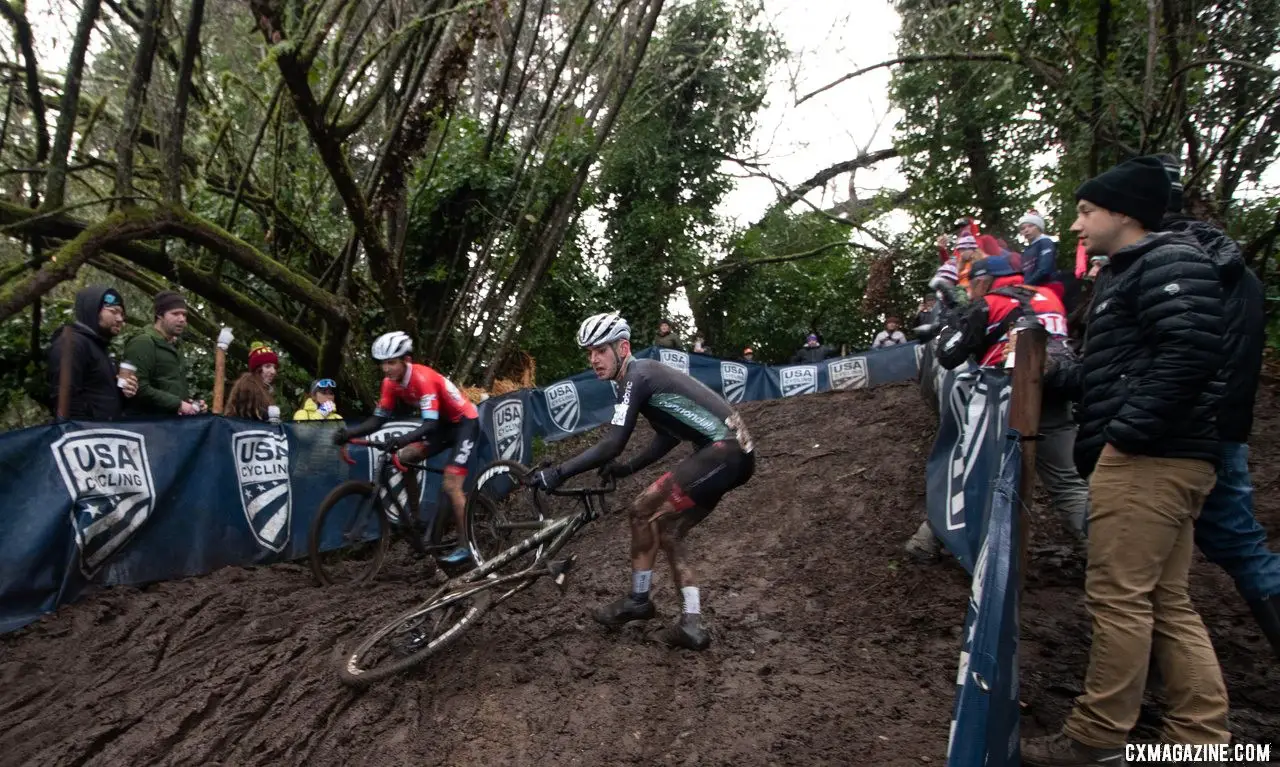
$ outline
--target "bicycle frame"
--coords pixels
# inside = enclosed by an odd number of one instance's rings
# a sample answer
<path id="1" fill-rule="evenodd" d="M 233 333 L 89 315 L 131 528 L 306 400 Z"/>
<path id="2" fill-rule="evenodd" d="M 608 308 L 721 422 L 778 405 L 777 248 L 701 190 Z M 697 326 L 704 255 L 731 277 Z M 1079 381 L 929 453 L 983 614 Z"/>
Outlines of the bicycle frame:
<path id="1" fill-rule="evenodd" d="M 375 495 L 375 502 L 378 512 L 394 522 L 394 526 L 406 526 L 405 519 L 414 519 L 407 526 L 423 525 L 429 530 L 434 528 L 434 517 L 429 520 L 418 519 L 412 508 L 407 509 L 400 502 L 398 493 L 394 493 L 391 484 L 392 470 L 394 469 L 407 476 L 408 472 L 419 470 L 435 474 L 443 474 L 443 470 L 434 468 L 424 464 L 402 463 L 397 454 L 387 451 L 381 443 L 363 439 L 352 439 L 349 443 L 381 451 L 381 455 L 371 455 L 371 460 L 376 461 L 378 466 L 373 483 L 378 491 Z M 357 462 L 348 455 L 345 444 L 341 450 L 342 459 L 351 466 Z M 395 509 L 395 515 L 388 513 L 388 503 Z M 439 504 L 437 503 L 435 513 L 439 514 Z M 408 499 L 407 486 L 404 491 Z M 412 498 L 408 506 L 413 507 Z M 420 503 L 417 513 L 421 512 Z"/>
<path id="2" fill-rule="evenodd" d="M 562 491 L 552 491 L 549 495 L 577 497 L 583 502 L 583 509 L 573 514 L 544 522 L 538 532 L 505 550 L 487 563 L 460 576 L 456 582 L 447 583 L 428 599 L 427 604 L 447 593 L 456 596 L 467 596 L 510 583 L 519 583 L 495 600 L 494 605 L 499 604 L 551 572 L 546 563 L 558 553 L 578 531 L 607 511 L 604 497 L 615 489 L 611 487 L 602 489 L 585 489 Z M 548 546 L 527 567 L 515 573 L 494 577 L 494 572 L 519 557 L 537 549 L 544 544 Z M 541 509 L 539 491 L 535 490 L 534 503 Z"/>

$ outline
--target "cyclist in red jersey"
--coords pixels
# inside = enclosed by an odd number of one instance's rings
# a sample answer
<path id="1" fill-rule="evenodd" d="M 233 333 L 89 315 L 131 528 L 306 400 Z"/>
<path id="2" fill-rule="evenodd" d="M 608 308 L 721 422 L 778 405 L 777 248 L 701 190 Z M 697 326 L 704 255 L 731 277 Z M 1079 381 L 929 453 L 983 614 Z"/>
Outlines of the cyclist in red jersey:
<path id="1" fill-rule="evenodd" d="M 465 542 L 465 514 L 466 500 L 463 485 L 467 472 L 467 464 L 477 443 L 479 432 L 477 409 L 452 382 L 431 368 L 411 361 L 412 341 L 405 333 L 397 331 L 379 337 L 373 345 L 372 354 L 379 362 L 385 376 L 378 405 L 373 416 L 352 430 L 342 429 L 333 437 L 336 445 L 378 431 L 398 410 L 411 409 L 422 418 L 423 424 L 414 431 L 387 439 L 389 448 L 396 451 L 401 462 L 420 463 L 448 448 L 452 449 L 444 473 L 443 488 L 452 505 L 459 546 L 440 559 L 449 564 L 463 563 L 471 556 Z M 416 496 L 418 491 L 414 474 L 404 476 L 411 496 Z"/>

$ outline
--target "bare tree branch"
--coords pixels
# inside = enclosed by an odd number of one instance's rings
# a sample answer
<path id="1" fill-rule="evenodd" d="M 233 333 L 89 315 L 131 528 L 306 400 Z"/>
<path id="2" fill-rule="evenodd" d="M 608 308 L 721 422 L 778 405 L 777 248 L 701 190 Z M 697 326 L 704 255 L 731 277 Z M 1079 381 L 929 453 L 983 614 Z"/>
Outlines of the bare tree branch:
<path id="1" fill-rule="evenodd" d="M 833 165 L 818 172 L 808 179 L 794 186 L 771 206 L 765 215 L 779 209 L 785 209 L 801 199 L 813 189 L 826 184 L 830 180 L 842 174 L 871 166 L 887 159 L 898 157 L 900 153 L 896 148 L 887 148 L 871 152 L 865 152 L 854 158 Z"/>
<path id="2" fill-rule="evenodd" d="M 133 157 L 136 134 L 142 121 L 142 113 L 156 51 L 162 12 L 162 3 L 166 0 L 147 0 L 146 10 L 143 20 L 143 28 L 134 60 L 126 98 L 121 130 L 116 143 L 116 160 L 115 195 L 128 198 L 133 193 Z"/>
<path id="3" fill-rule="evenodd" d="M 100 8 L 100 0 L 85 0 L 70 51 L 59 109 L 59 116 L 48 175 L 46 179 L 43 207 L 48 210 L 60 208 L 64 202 L 68 157 L 79 111 L 79 101 L 83 70 L 87 48 Z M 91 110 L 89 122 L 81 131 L 82 136 L 87 136 L 100 109 Z"/>
<path id="4" fill-rule="evenodd" d="M 735 271 L 762 265 L 797 261 L 815 257 L 826 253 L 837 248 L 845 247 L 863 250 L 872 253 L 876 253 L 876 249 L 857 243 L 843 240 L 826 243 L 806 251 L 798 253 L 747 260 L 726 260 L 715 266 L 671 286 L 673 290 L 687 285 L 692 282 L 717 274 Z"/>
<path id="5" fill-rule="evenodd" d="M 33 118 L 37 145 L 37 162 L 44 162 L 48 155 L 50 149 L 44 101 L 40 91 L 38 68 L 32 37 L 32 30 L 21 5 L 0 1 L 0 14 L 6 18 L 13 28 L 16 43 L 22 52 L 25 64 L 24 71 L 27 95 Z"/>
<path id="6" fill-rule="evenodd" d="M 395 325 L 414 337 L 418 335 L 417 320 L 409 304 L 402 279 L 394 269 L 393 258 L 380 232 L 367 200 L 361 192 L 344 153 L 341 140 L 331 133 L 308 82 L 307 69 L 302 67 L 293 51 L 282 50 L 275 61 L 292 98 L 294 105 L 336 188 L 368 257 L 369 267 Z M 281 24 L 275 16 L 279 9 L 269 5 L 263 0 L 251 0 L 264 36 L 268 41 L 280 33 Z"/>
<path id="7" fill-rule="evenodd" d="M 192 87 L 191 83 L 195 60 L 200 48 L 200 32 L 203 21 L 205 0 L 191 0 L 180 68 L 178 74 L 174 108 L 165 155 L 166 188 L 165 199 L 172 204 L 181 204 L 182 178 L 182 161 L 188 102 Z"/>
<path id="8" fill-rule="evenodd" d="M 797 99 L 794 106 L 798 106 L 808 100 L 847 81 L 876 70 L 903 64 L 942 61 L 998 61 L 1018 64 L 1022 57 L 1017 53 L 1001 51 L 973 51 L 964 52 L 933 54 L 921 54 L 905 56 L 886 61 L 848 73 L 825 85 Z"/>

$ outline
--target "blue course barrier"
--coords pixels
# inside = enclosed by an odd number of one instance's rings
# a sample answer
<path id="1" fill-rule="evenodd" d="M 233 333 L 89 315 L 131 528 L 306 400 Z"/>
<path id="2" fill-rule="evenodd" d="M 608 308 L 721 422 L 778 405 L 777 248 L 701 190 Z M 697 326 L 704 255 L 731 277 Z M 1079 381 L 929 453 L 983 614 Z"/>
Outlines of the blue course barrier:
<path id="1" fill-rule="evenodd" d="M 327 493 L 344 480 L 374 478 L 373 450 L 351 448 L 354 466 L 343 463 L 330 439 L 337 424 L 322 422 L 276 425 L 211 416 L 103 423 L 71 422 L 0 434 L 0 608 L 0 633 L 12 631 L 80 596 L 92 585 L 133 585 L 203 574 L 224 566 L 265 564 L 304 558 L 312 516 Z M 776 367 L 722 361 L 701 355 L 652 348 L 638 353 L 685 370 L 735 403 L 914 379 L 918 345 L 912 344 L 805 366 Z M 535 436 L 552 441 L 605 424 L 612 414 L 613 387 L 587 372 L 540 389 L 528 389 L 484 401 L 479 407 L 482 434 L 469 462 L 474 469 L 498 457 L 529 463 Z M 422 517 L 434 518 L 441 476 L 427 473 L 420 478 Z M 376 437 L 409 431 L 417 422 L 390 422 Z M 340 531 L 325 530 L 321 539 L 325 545 L 338 546 Z M 437 456 L 432 465 L 442 467 L 446 456 Z"/>
<path id="2" fill-rule="evenodd" d="M 926 504 L 929 523 L 935 534 L 969 573 L 973 572 L 993 497 L 990 489 L 999 469 L 1000 458 L 1006 438 L 1010 392 L 1007 375 L 995 370 L 979 370 L 975 368 L 945 372 L 939 386 L 939 432 L 927 464 L 927 491 Z"/>
<path id="3" fill-rule="evenodd" d="M 1011 388 L 1008 375 L 996 370 L 974 368 L 948 372 L 940 378 L 940 430 L 927 466 L 927 507 L 930 527 L 973 577 L 958 667 L 956 693 L 948 749 L 948 767 L 991 767 L 1020 764 L 1020 750 L 1018 593 L 1019 487 L 1022 454 L 1018 433 L 1007 428 Z"/>

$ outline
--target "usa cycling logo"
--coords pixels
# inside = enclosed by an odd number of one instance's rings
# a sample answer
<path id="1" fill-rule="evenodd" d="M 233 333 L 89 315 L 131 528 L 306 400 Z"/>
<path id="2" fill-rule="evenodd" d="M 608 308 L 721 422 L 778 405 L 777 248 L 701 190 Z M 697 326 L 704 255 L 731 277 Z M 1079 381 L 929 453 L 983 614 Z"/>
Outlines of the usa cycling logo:
<path id="1" fill-rule="evenodd" d="M 500 458 L 508 460 L 521 461 L 523 454 L 523 404 L 517 397 L 501 403 L 494 408 L 492 419 L 494 436 Z"/>
<path id="2" fill-rule="evenodd" d="M 572 432 L 578 424 L 581 410 L 579 396 L 576 385 L 570 381 L 566 381 L 554 385 L 545 390 L 544 394 L 551 418 L 556 427 L 565 432 Z"/>
<path id="3" fill-rule="evenodd" d="M 689 356 L 684 352 L 676 350 L 663 348 L 659 350 L 659 359 L 664 364 L 687 375 L 689 372 Z"/>
<path id="4" fill-rule="evenodd" d="M 392 492 L 394 492 L 399 506 L 389 501 L 385 487 L 379 486 L 380 500 L 391 521 L 398 521 L 399 508 L 409 510 L 409 500 L 408 491 L 401 473 L 395 470 L 391 475 L 389 484 Z M 382 428 L 370 435 L 369 439 L 376 441 L 383 441 L 391 437 L 406 434 L 418 428 L 421 422 L 403 421 L 395 421 L 385 424 Z M 379 462 L 383 460 L 390 460 L 390 454 L 367 447 L 369 461 L 369 482 L 375 482 L 380 467 Z M 418 472 L 420 495 L 420 508 L 426 489 L 425 484 L 422 480 L 422 472 Z"/>
<path id="5" fill-rule="evenodd" d="M 81 570 L 87 578 L 92 578 L 109 558 L 126 544 L 148 519 L 154 507 L 155 490 L 144 437 L 140 434 L 114 429 L 93 429 L 66 434 L 50 446 L 71 501 L 70 519 L 75 535 Z"/>
<path id="6" fill-rule="evenodd" d="M 788 397 L 816 393 L 817 389 L 817 366 L 807 366 L 785 367 L 780 370 L 780 383 L 783 396 Z"/>
<path id="7" fill-rule="evenodd" d="M 745 365 L 732 362 L 721 362 L 720 365 L 722 394 L 731 403 L 738 403 L 743 400 L 748 374 L 748 370 Z"/>
<path id="8" fill-rule="evenodd" d="M 239 483 L 241 504 L 250 530 L 260 546 L 276 552 L 282 551 L 288 540 L 291 514 L 291 484 L 289 478 L 289 448 L 286 434 L 265 430 L 253 430 L 235 433 L 232 440 L 233 459 Z"/>
<path id="9" fill-rule="evenodd" d="M 869 380 L 866 359 L 862 356 L 849 359 L 833 361 L 828 364 L 828 372 L 831 388 L 840 390 L 866 388 Z"/>

